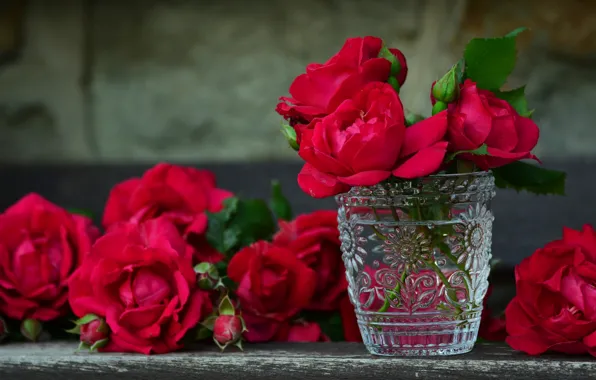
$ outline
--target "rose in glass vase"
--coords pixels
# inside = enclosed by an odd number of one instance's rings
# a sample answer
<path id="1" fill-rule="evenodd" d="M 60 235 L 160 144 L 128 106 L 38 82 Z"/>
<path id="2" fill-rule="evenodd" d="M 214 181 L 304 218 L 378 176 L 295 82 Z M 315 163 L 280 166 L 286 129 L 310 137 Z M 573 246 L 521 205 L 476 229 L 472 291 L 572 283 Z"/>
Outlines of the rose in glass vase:
<path id="1" fill-rule="evenodd" d="M 509 91 L 500 90 L 515 65 L 515 37 L 524 30 L 517 29 L 495 43 L 495 39 L 473 39 L 467 46 L 463 58 L 431 86 L 432 117 L 416 119 L 405 113 L 399 93 L 407 72 L 406 60 L 398 49 L 388 49 L 378 37 L 348 39 L 341 51 L 324 64 L 311 64 L 289 89 L 294 98 L 282 97 L 276 110 L 289 122 L 282 129 L 290 144 L 305 162 L 297 181 L 304 192 L 316 198 L 335 196 L 339 207 L 338 224 L 350 296 L 364 343 L 371 353 L 379 355 L 447 355 L 469 352 L 477 339 L 490 268 L 493 215 L 490 204 L 498 186 L 544 194 L 563 194 L 565 174 L 520 161 L 526 159 L 537 159 L 531 152 L 538 142 L 539 128 L 531 118 L 522 88 Z M 335 66 L 347 59 L 357 70 L 346 74 Z M 349 61 L 354 49 L 360 52 L 361 61 Z"/>

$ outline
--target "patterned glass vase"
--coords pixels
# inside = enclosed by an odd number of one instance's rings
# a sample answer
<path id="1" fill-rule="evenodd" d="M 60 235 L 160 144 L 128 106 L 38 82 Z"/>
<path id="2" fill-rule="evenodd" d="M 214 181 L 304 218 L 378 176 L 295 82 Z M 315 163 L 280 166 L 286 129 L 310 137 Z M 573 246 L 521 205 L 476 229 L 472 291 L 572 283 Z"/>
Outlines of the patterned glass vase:
<path id="1" fill-rule="evenodd" d="M 368 350 L 374 355 L 399 356 L 453 355 L 471 351 L 477 338 L 484 297 L 487 291 L 490 266 L 493 215 L 489 206 L 494 195 L 494 178 L 490 172 L 436 175 L 409 181 L 395 181 L 370 187 L 356 187 L 336 197 L 339 207 L 338 220 L 351 302 L 354 306 L 363 340 Z"/>

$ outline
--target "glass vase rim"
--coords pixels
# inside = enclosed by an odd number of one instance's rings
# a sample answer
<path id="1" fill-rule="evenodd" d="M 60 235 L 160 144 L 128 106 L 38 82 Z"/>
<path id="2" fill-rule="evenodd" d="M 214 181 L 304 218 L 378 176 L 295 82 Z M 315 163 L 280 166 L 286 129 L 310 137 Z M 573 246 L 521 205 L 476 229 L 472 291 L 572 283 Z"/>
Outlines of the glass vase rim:
<path id="1" fill-rule="evenodd" d="M 445 180 L 461 178 L 484 178 L 491 181 L 493 177 L 493 172 L 490 170 L 485 170 L 483 171 L 477 171 L 461 173 L 442 173 L 410 179 L 399 179 L 399 182 L 395 182 L 393 183 L 384 181 L 371 186 L 353 186 L 347 191 L 334 196 L 335 200 L 339 203 L 342 198 L 357 195 L 353 192 L 360 190 L 374 191 L 380 187 L 390 188 L 391 185 L 400 183 L 404 184 L 411 183 L 415 183 L 421 181 Z M 358 194 L 359 197 L 374 196 L 373 194 L 367 195 Z M 414 196 L 414 194 L 403 194 L 403 196 Z"/>

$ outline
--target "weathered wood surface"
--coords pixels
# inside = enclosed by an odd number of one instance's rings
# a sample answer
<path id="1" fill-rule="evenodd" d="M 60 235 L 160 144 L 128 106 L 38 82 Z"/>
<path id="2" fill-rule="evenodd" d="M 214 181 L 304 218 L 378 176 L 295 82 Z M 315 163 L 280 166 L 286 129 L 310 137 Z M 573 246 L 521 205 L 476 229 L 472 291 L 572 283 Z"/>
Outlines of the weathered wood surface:
<path id="1" fill-rule="evenodd" d="M 200 348 L 194 351 L 152 356 L 129 354 L 92 354 L 85 352 L 75 352 L 76 343 L 71 342 L 36 344 L 12 344 L 0 345 L 0 380 L 24 379 L 83 379 L 87 380 L 102 379 L 118 380 L 163 379 L 175 380 L 180 379 L 222 380 L 259 379 L 309 380 L 314 379 L 401 379 L 447 379 L 576 380 L 596 378 L 596 359 L 588 356 L 572 356 L 546 355 L 539 357 L 530 357 L 514 351 L 502 344 L 480 344 L 473 352 L 464 355 L 447 357 L 399 358 L 374 357 L 368 354 L 363 345 L 354 343 L 277 344 L 249 345 L 244 352 L 230 351 L 222 354 L 211 348 Z"/>

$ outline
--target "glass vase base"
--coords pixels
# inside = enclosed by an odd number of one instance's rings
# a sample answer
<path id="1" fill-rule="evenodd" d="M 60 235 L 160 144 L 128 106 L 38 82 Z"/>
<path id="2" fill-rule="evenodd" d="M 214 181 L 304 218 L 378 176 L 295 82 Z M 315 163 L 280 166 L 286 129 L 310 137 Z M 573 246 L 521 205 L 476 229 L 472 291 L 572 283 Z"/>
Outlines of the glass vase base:
<path id="1" fill-rule="evenodd" d="M 479 324 L 479 319 L 461 321 L 457 324 L 432 324 L 424 323 L 400 324 L 392 325 L 386 322 L 382 326 L 375 326 L 359 321 L 360 330 L 366 347 L 371 354 L 381 356 L 405 357 L 420 356 L 448 356 L 468 353 L 472 350 L 477 339 Z"/>

